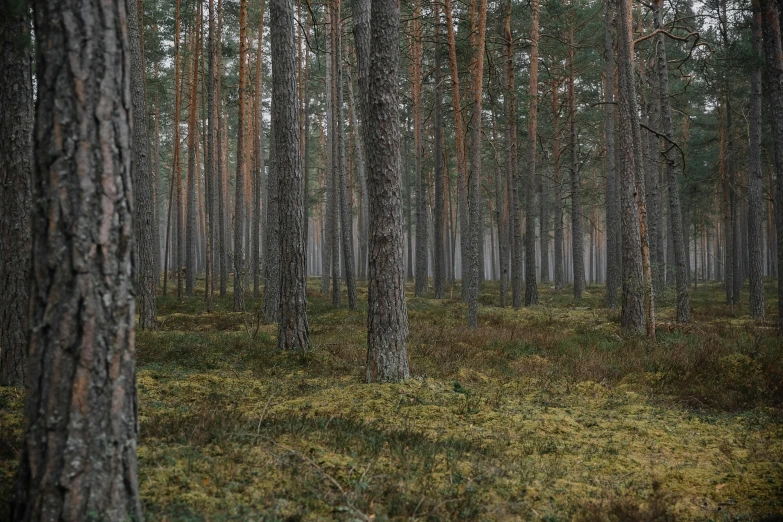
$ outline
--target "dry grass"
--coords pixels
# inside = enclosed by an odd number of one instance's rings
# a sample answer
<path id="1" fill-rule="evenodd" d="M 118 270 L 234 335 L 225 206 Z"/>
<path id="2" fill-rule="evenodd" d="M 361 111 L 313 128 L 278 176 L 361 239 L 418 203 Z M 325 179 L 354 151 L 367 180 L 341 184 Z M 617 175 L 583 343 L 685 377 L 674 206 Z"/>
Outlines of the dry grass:
<path id="1" fill-rule="evenodd" d="M 700 287 L 693 296 L 695 323 L 682 329 L 668 324 L 672 311 L 662 307 L 659 343 L 623 335 L 616 323 L 618 312 L 601 308 L 601 288 L 590 287 L 583 302 L 573 303 L 568 290 L 541 289 L 542 306 L 517 311 L 497 308 L 497 286 L 485 285 L 478 330 L 467 330 L 464 306 L 456 300 L 409 299 L 411 381 L 396 385 L 364 385 L 366 311 L 333 310 L 311 281 L 309 311 L 314 350 L 286 355 L 276 352 L 276 326 L 257 324 L 255 313 L 230 314 L 231 297 L 217 302 L 217 313 L 205 315 L 200 298 L 179 303 L 170 298 L 160 299 L 161 329 L 137 333 L 141 435 L 139 451 L 141 487 L 148 520 L 519 520 L 753 520 L 783 514 L 783 344 L 763 325 L 752 324 L 739 308 L 732 317 L 720 303 L 719 286 Z M 21 439 L 22 396 L 15 390 L 0 387 L 0 506 L 6 506 Z M 770 294 L 767 309 L 776 309 Z"/>

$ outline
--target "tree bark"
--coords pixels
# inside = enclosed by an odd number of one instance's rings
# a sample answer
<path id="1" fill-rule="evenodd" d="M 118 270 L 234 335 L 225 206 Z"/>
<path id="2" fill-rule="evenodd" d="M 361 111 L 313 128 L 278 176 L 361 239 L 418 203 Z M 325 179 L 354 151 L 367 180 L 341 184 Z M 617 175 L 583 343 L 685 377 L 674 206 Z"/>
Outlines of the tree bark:
<path id="1" fill-rule="evenodd" d="M 638 165 L 634 147 L 633 126 L 639 127 L 639 119 L 633 68 L 632 29 L 630 23 L 630 0 L 618 0 L 617 25 L 618 79 L 621 167 L 620 173 L 622 234 L 622 304 L 621 325 L 632 332 L 644 332 L 645 327 L 644 304 L 644 290 L 639 211 L 636 182 Z"/>
<path id="2" fill-rule="evenodd" d="M 554 213 L 554 279 L 555 289 L 562 289 L 565 283 L 564 262 L 564 254 L 563 250 L 564 244 L 563 218 L 562 183 L 560 164 L 561 151 L 560 146 L 559 112 L 560 106 L 559 81 L 555 79 L 552 88 L 553 140 L 553 183 Z"/>
<path id="3" fill-rule="evenodd" d="M 244 311 L 245 307 L 244 300 L 244 252 L 243 233 L 245 225 L 245 127 L 244 117 L 246 99 L 246 61 L 247 43 L 246 34 L 247 0 L 240 0 L 240 22 L 239 61 L 239 101 L 237 139 L 237 152 L 235 186 L 234 250 L 233 254 L 234 276 L 234 289 L 233 310 L 237 312 Z"/>
<path id="4" fill-rule="evenodd" d="M 255 167 L 251 174 L 253 180 L 252 207 L 251 217 L 252 221 L 252 229 L 250 241 L 251 249 L 251 262 L 253 278 L 253 293 L 255 298 L 259 298 L 261 273 L 261 188 L 265 166 L 264 136 L 263 105 L 263 67 L 262 52 L 265 0 L 261 0 L 258 30 L 256 69 L 256 107 L 255 120 L 257 128 L 253 145 L 254 147 Z"/>
<path id="5" fill-rule="evenodd" d="M 304 220 L 304 194 L 300 152 L 299 115 L 297 99 L 296 43 L 294 31 L 294 13 L 293 0 L 270 0 L 270 28 L 271 32 L 273 117 L 275 161 L 274 169 L 278 182 L 279 199 L 280 303 L 280 319 L 278 323 L 278 349 L 283 350 L 306 350 L 309 346 L 309 336 L 307 314 Z"/>
<path id="6" fill-rule="evenodd" d="M 469 257 L 469 230 L 467 176 L 466 158 L 464 141 L 465 133 L 462 118 L 460 84 L 456 52 L 456 43 L 451 0 L 444 0 L 444 9 L 446 17 L 447 34 L 449 49 L 449 58 L 452 92 L 452 100 L 455 128 L 455 153 L 457 157 L 458 183 L 457 181 L 460 245 L 462 265 L 461 275 L 462 279 L 461 291 L 462 299 L 467 301 L 468 281 L 465 268 Z"/>
<path id="7" fill-rule="evenodd" d="M 775 192 L 775 214 L 778 256 L 777 261 L 779 269 L 783 264 L 783 50 L 781 46 L 781 33 L 778 9 L 773 0 L 761 0 L 762 22 L 765 58 L 769 77 L 769 99 L 771 111 L 772 134 L 774 146 L 775 168 L 777 174 Z M 783 270 L 778 269 L 778 333 L 783 335 Z"/>
<path id="8" fill-rule="evenodd" d="M 360 115 L 359 126 L 354 119 L 354 125 L 357 129 L 356 145 L 357 159 L 357 174 L 360 179 L 361 197 L 362 205 L 359 220 L 359 267 L 358 274 L 360 280 L 366 280 L 367 273 L 368 237 L 369 233 L 368 224 L 368 192 L 367 185 L 365 129 L 368 111 L 366 95 L 370 60 L 370 0 L 353 0 L 352 8 L 353 14 L 353 30 L 357 61 L 359 102 L 358 106 Z M 352 86 L 349 82 L 349 93 L 353 106 Z"/>
<path id="9" fill-rule="evenodd" d="M 470 243 L 470 261 L 469 266 L 470 274 L 468 288 L 468 328 L 475 329 L 478 325 L 478 298 L 480 290 L 480 258 L 483 253 L 481 247 L 483 243 L 480 204 L 481 181 L 482 175 L 481 148 L 482 98 L 484 55 L 486 35 L 487 0 L 479 0 L 477 25 L 474 29 L 475 39 L 475 57 L 473 69 L 471 94 L 473 99 L 473 110 L 470 123 L 471 137 L 470 163 L 468 172 L 469 180 Z"/>
<path id="10" fill-rule="evenodd" d="M 536 148 L 538 100 L 538 80 L 539 0 L 532 0 L 531 8 L 529 91 L 529 99 L 527 151 L 526 224 L 526 270 L 525 279 L 526 283 L 525 298 L 525 306 L 538 305 L 538 295 L 536 279 L 536 237 L 535 228 L 536 206 Z"/>
<path id="11" fill-rule="evenodd" d="M 763 52 L 761 12 L 759 0 L 753 0 L 753 12 L 751 24 L 752 28 L 752 47 L 757 59 L 751 72 L 749 120 L 749 161 L 748 184 L 748 220 L 749 254 L 750 304 L 750 316 L 756 320 L 763 320 L 765 316 L 765 305 L 763 271 L 763 208 L 764 201 L 762 192 L 763 176 L 761 157 L 762 151 L 762 71 L 760 63 Z"/>
<path id="12" fill-rule="evenodd" d="M 28 334 L 28 317 L 29 305 L 28 278 L 30 267 L 31 186 L 34 114 L 33 106 L 31 21 L 28 6 L 23 2 L 16 4 L 5 2 L 0 7 L 0 70 L 4 71 L 0 85 L 0 194 L 0 323 L 0 386 L 23 386 L 25 381 Z"/>
<path id="13" fill-rule="evenodd" d="M 436 2 L 433 7 L 434 11 L 435 34 L 434 47 L 434 79 L 435 83 L 434 88 L 433 110 L 434 126 L 433 146 L 434 164 L 434 222 L 433 283 L 434 295 L 436 299 L 444 299 L 445 268 L 444 251 L 444 187 L 443 148 L 443 117 L 442 104 L 443 92 L 442 87 L 443 77 L 442 70 L 440 4 Z"/>
<path id="14" fill-rule="evenodd" d="M 32 244 L 28 391 L 25 404 L 26 430 L 10 520 L 26 521 L 142 520 L 138 485 L 136 446 L 138 427 L 135 377 L 133 223 L 131 69 L 126 2 L 66 2 L 39 0 L 33 3 L 35 15 L 37 90 L 33 180 Z"/>
<path id="15" fill-rule="evenodd" d="M 676 316 L 678 322 L 684 323 L 690 321 L 690 305 L 688 292 L 689 280 L 689 264 L 685 251 L 685 239 L 683 231 L 683 223 L 679 193 L 679 183 L 676 152 L 672 147 L 667 146 L 664 158 L 666 165 L 666 171 L 669 205 L 669 216 L 673 238 L 676 272 L 677 307 Z M 659 33 L 657 45 L 657 68 L 662 127 L 665 135 L 670 141 L 674 139 L 674 128 L 671 111 L 668 82 L 668 66 L 664 35 Z M 662 14 L 662 0 L 653 0 L 655 29 L 663 29 Z"/>
<path id="16" fill-rule="evenodd" d="M 175 85 L 176 89 L 173 128 L 173 141 L 174 151 L 173 174 L 176 184 L 176 199 L 175 222 L 176 239 L 175 252 L 177 283 L 177 297 L 180 301 L 183 297 L 184 285 L 182 270 L 185 259 L 183 192 L 181 170 L 181 149 L 179 124 L 181 115 L 182 86 L 184 85 L 184 80 L 181 76 L 180 49 L 180 20 L 181 4 L 180 0 L 176 0 L 175 11 Z"/>
<path id="17" fill-rule="evenodd" d="M 504 111 L 506 115 L 505 146 L 506 189 L 509 201 L 509 237 L 511 262 L 510 275 L 512 294 L 512 305 L 514 309 L 520 308 L 523 302 L 522 285 L 522 251 L 521 220 L 519 194 L 519 183 L 517 169 L 517 123 L 514 75 L 515 71 L 513 38 L 511 25 L 512 11 L 511 0 L 506 2 L 505 37 L 505 84 Z"/>
<path id="18" fill-rule="evenodd" d="M 138 300 L 139 324 L 140 329 L 154 329 L 156 325 L 156 307 L 155 258 L 158 246 L 154 244 L 156 223 L 155 217 L 154 174 L 150 166 L 147 108 L 145 86 L 145 74 L 143 50 L 143 29 L 140 25 L 140 13 L 135 2 L 130 2 L 127 15 L 129 40 L 131 53 L 131 93 L 134 117 L 133 134 L 133 152 L 132 173 L 135 192 L 134 218 L 138 273 L 135 286 Z"/>
<path id="19" fill-rule="evenodd" d="M 367 122 L 365 133 L 368 161 L 368 180 L 370 223 L 371 227 L 368 291 L 368 341 L 367 378 L 369 382 L 396 382 L 410 377 L 407 353 L 408 317 L 405 299 L 400 164 L 400 132 L 398 120 L 398 69 L 399 3 L 385 0 L 372 0 L 371 17 L 371 59 L 367 90 L 360 95 L 367 101 Z"/>
<path id="20" fill-rule="evenodd" d="M 574 12 L 573 1 L 571 0 L 569 16 L 569 43 L 568 66 L 569 71 L 568 84 L 569 119 L 569 144 L 571 188 L 572 251 L 573 261 L 574 285 L 574 299 L 580 300 L 585 287 L 584 260 L 584 239 L 583 228 L 584 218 L 582 214 L 581 195 L 580 164 L 578 156 L 576 137 L 575 106 L 575 98 L 574 85 L 575 81 L 574 66 L 574 50 L 575 46 L 574 33 Z"/>
<path id="21" fill-rule="evenodd" d="M 422 43 L 421 8 L 418 0 L 414 4 L 412 49 L 413 61 L 413 70 L 412 79 L 414 140 L 415 160 L 415 177 L 417 185 L 416 194 L 416 250 L 415 283 L 415 295 L 421 297 L 427 292 L 428 284 L 428 248 L 429 240 L 427 175 L 423 170 L 422 117 L 422 56 L 423 52 Z"/>
<path id="22" fill-rule="evenodd" d="M 618 178 L 615 158 L 616 154 L 615 145 L 615 63 L 614 40 L 615 9 L 614 2 L 608 1 L 605 5 L 605 21 L 606 29 L 604 43 L 605 77 L 604 98 L 605 103 L 604 108 L 605 151 L 606 171 L 606 233 L 607 237 L 606 260 L 606 306 L 610 308 L 617 308 L 617 292 L 621 285 L 621 270 L 619 254 L 621 249 L 620 232 L 620 199 L 618 191 Z"/>
<path id="23" fill-rule="evenodd" d="M 196 246 L 197 236 L 196 225 L 197 215 L 196 192 L 196 181 L 199 176 L 199 171 L 197 159 L 197 126 L 198 102 L 199 59 L 200 43 L 200 17 L 196 16 L 196 26 L 193 36 L 193 59 L 191 71 L 192 77 L 190 89 L 188 132 L 187 201 L 185 275 L 185 291 L 187 296 L 192 296 L 195 283 L 197 269 L 196 262 Z"/>

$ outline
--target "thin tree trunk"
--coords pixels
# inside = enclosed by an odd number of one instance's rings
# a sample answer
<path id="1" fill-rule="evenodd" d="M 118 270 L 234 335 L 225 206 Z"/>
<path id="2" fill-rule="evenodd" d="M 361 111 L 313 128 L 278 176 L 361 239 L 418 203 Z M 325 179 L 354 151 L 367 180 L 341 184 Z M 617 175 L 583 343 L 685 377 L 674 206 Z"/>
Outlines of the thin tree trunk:
<path id="1" fill-rule="evenodd" d="M 240 0 L 240 20 L 239 63 L 239 101 L 237 139 L 237 152 L 235 186 L 234 250 L 234 289 L 233 310 L 237 312 L 244 311 L 245 307 L 244 300 L 244 255 L 243 234 L 245 223 L 245 149 L 245 124 L 244 120 L 246 99 L 246 66 L 247 40 L 246 36 L 247 0 Z"/>
<path id="2" fill-rule="evenodd" d="M 182 277 L 182 271 L 185 254 L 183 212 L 183 193 L 181 171 L 181 149 L 179 125 L 181 114 L 181 103 L 184 80 L 181 76 L 180 63 L 180 0 L 176 0 L 175 11 L 175 87 L 177 91 L 175 95 L 175 104 L 173 125 L 174 165 L 173 172 L 176 184 L 176 212 L 175 216 L 176 246 L 175 261 L 177 277 L 177 297 L 180 301 L 183 297 L 184 283 Z"/>
<path id="3" fill-rule="evenodd" d="M 457 182 L 460 243 L 461 247 L 462 271 L 462 299 L 467 300 L 467 292 L 468 288 L 465 265 L 469 257 L 468 230 L 469 226 L 468 207 L 467 172 L 465 148 L 464 140 L 465 136 L 464 128 L 462 119 L 460 85 L 457 62 L 456 49 L 456 43 L 451 0 L 444 0 L 444 9 L 446 17 L 447 34 L 449 49 L 449 58 L 452 89 L 452 100 L 455 128 L 455 151 L 457 158 L 458 182 Z"/>
<path id="4" fill-rule="evenodd" d="M 536 206 L 536 144 L 538 116 L 538 68 L 539 10 L 539 0 L 531 0 L 531 22 L 530 39 L 529 100 L 527 149 L 526 217 L 526 270 L 525 279 L 526 283 L 525 300 L 525 306 L 538 305 L 538 294 L 536 278 L 536 237 L 535 228 Z"/>
<path id="5" fill-rule="evenodd" d="M 30 267 L 31 181 L 33 162 L 33 143 L 34 109 L 32 74 L 33 52 L 30 13 L 25 3 L 14 4 L 7 2 L 0 6 L 0 68 L 4 75 L 0 85 L 0 169 L 2 179 L 0 183 L 0 292 L 0 386 L 23 386 L 25 382 L 28 336 L 28 320 L 29 304 L 28 279 Z"/>
<path id="6" fill-rule="evenodd" d="M 617 308 L 617 292 L 621 285 L 621 268 L 618 254 L 621 249 L 619 238 L 620 234 L 620 200 L 618 188 L 618 179 L 616 163 L 615 136 L 615 63 L 614 40 L 615 9 L 614 2 L 608 1 L 605 5 L 605 23 L 606 27 L 604 43 L 605 76 L 604 99 L 604 121 L 605 143 L 606 177 L 606 233 L 607 237 L 606 260 L 606 306 L 610 308 Z"/>
<path id="7" fill-rule="evenodd" d="M 482 171 L 481 152 L 481 119 L 484 55 L 486 34 L 487 0 L 480 0 L 477 16 L 477 25 L 475 29 L 475 61 L 473 71 L 472 85 L 473 111 L 471 115 L 471 149 L 469 171 L 470 249 L 468 307 L 468 328 L 475 329 L 478 325 L 478 298 L 480 290 L 480 258 L 483 253 L 481 247 L 483 243 L 480 207 L 481 175 Z"/>
<path id="8" fill-rule="evenodd" d="M 511 273 L 512 305 L 516 310 L 522 306 L 522 244 L 520 214 L 519 181 L 517 177 L 517 124 L 514 77 L 515 71 L 513 38 L 511 26 L 512 9 L 511 0 L 508 0 L 506 6 L 505 35 L 505 82 L 504 111 L 506 115 L 505 144 L 506 180 L 506 189 L 510 202 L 508 206 L 510 215 L 509 223 L 510 229 L 509 236 L 511 264 Z"/>
<path id="9" fill-rule="evenodd" d="M 131 74 L 126 2 L 67 2 L 40 0 L 33 2 L 35 17 L 37 89 L 33 183 L 32 240 L 29 360 L 25 411 L 26 425 L 11 517 L 11 521 L 56 520 L 71 522 L 90 520 L 142 520 L 136 448 L 138 433 L 137 402 L 135 382 L 134 300 L 132 144 Z M 62 203 L 77 202 L 64 212 Z"/>
<path id="10" fill-rule="evenodd" d="M 667 184 L 669 200 L 669 218 L 671 222 L 676 270 L 677 308 L 676 316 L 678 322 L 690 322 L 690 305 L 688 292 L 689 264 L 686 255 L 685 241 L 679 193 L 679 184 L 676 152 L 670 147 L 666 147 L 668 151 L 665 155 Z M 663 132 L 670 141 L 674 139 L 674 131 L 669 94 L 667 57 L 664 36 L 660 33 L 657 44 L 657 66 L 659 95 Z M 653 0 L 655 29 L 663 29 L 662 14 L 662 0 Z"/>
<path id="11" fill-rule="evenodd" d="M 434 47 L 434 79 L 435 83 L 433 104 L 434 132 L 433 140 L 435 205 L 434 206 L 434 237 L 433 274 L 433 287 L 435 299 L 444 299 L 445 264 L 444 259 L 444 179 L 443 156 L 443 124 L 442 99 L 443 95 L 442 88 L 443 76 L 442 72 L 440 4 L 436 2 L 433 7 L 434 11 L 435 34 Z M 503 280 L 501 274 L 501 287 Z"/>
<path id="12" fill-rule="evenodd" d="M 564 260 L 563 206 L 562 197 L 562 183 L 560 165 L 560 140 L 559 117 L 560 106 L 559 101 L 559 80 L 554 80 L 552 88 L 553 140 L 553 176 L 554 218 L 554 277 L 555 289 L 562 289 L 565 283 Z"/>
<path id="13" fill-rule="evenodd" d="M 187 296 L 192 296 L 197 270 L 196 263 L 196 216 L 197 212 L 196 195 L 196 180 L 198 176 L 197 151 L 197 129 L 198 93 L 200 34 L 199 23 L 200 17 L 196 16 L 197 22 L 193 37 L 193 59 L 191 71 L 192 77 L 190 88 L 190 93 L 188 127 L 187 205 L 186 231 L 185 282 L 185 291 Z"/>
<path id="14" fill-rule="evenodd" d="M 252 230 L 250 239 L 252 272 L 253 276 L 253 293 L 255 298 L 259 297 L 260 291 L 261 265 L 261 188 L 265 167 L 263 105 L 263 67 L 262 52 L 265 0 L 261 0 L 258 30 L 256 69 L 256 102 L 255 121 L 257 128 L 254 143 L 254 156 L 256 160 L 256 164 L 251 175 L 253 180 L 252 209 L 251 215 L 252 223 Z"/>
<path id="15" fill-rule="evenodd" d="M 222 0 L 217 1 L 217 32 L 215 46 L 216 61 L 215 74 L 215 81 L 216 141 L 216 192 L 218 203 L 218 237 L 219 247 L 218 256 L 220 261 L 219 296 L 225 297 L 227 290 L 229 266 L 229 229 L 227 217 L 228 204 L 227 202 L 228 194 L 225 188 L 227 184 L 227 167 L 224 157 L 226 150 L 225 143 L 226 135 L 224 131 L 225 117 L 222 113 L 222 31 Z"/>
<path id="16" fill-rule="evenodd" d="M 415 160 L 415 178 L 417 183 L 416 198 L 416 250 L 415 283 L 415 295 L 420 297 L 427 293 L 428 281 L 428 228 L 428 204 L 427 176 L 423 169 L 422 118 L 422 62 L 423 46 L 422 42 L 421 9 L 419 1 L 415 0 L 412 24 L 413 24 L 412 52 L 413 56 L 413 71 L 412 78 L 414 142 Z"/>
<path id="17" fill-rule="evenodd" d="M 368 160 L 368 188 L 370 199 L 370 222 L 373 232 L 370 238 L 368 297 L 368 338 L 367 381 L 372 382 L 392 382 L 407 379 L 410 375 L 407 352 L 408 317 L 405 299 L 400 165 L 400 132 L 398 119 L 399 3 L 385 0 L 373 0 L 371 12 L 371 61 L 366 92 L 359 93 L 367 102 L 367 121 L 365 136 Z"/>
<path id="18" fill-rule="evenodd" d="M 569 44 L 568 65 L 569 73 L 568 84 L 569 120 L 569 143 L 571 190 L 572 252 L 574 280 L 574 298 L 580 301 L 585 286 L 584 261 L 584 245 L 583 228 L 584 218 L 582 214 L 580 168 L 576 139 L 575 100 L 574 85 L 575 81 L 574 66 L 574 50 L 575 46 L 574 33 L 574 11 L 573 0 L 571 0 L 569 15 Z"/>
<path id="19" fill-rule="evenodd" d="M 357 128 L 356 146 L 357 158 L 357 171 L 360 181 L 362 203 L 359 226 L 359 280 L 366 280 L 367 273 L 368 237 L 369 233 L 368 222 L 368 209 L 369 201 L 367 183 L 367 175 L 365 159 L 367 156 L 365 139 L 367 134 L 365 129 L 369 109 L 367 105 L 367 85 L 369 72 L 371 43 L 370 38 L 370 0 L 353 0 L 352 4 L 353 20 L 353 32 L 357 58 L 357 80 L 359 99 L 360 124 Z M 349 82 L 349 94 L 354 105 L 352 94 L 352 86 Z"/>
<path id="20" fill-rule="evenodd" d="M 330 158 L 330 185 L 329 202 L 331 226 L 327 231 L 331 236 L 332 301 L 333 307 L 339 307 L 341 303 L 340 274 L 340 248 L 341 244 L 340 223 L 340 183 L 339 160 L 340 138 L 338 134 L 338 92 L 337 73 L 339 49 L 337 47 L 339 43 L 338 34 L 340 30 L 339 18 L 335 13 L 339 0 L 332 0 L 332 5 L 329 12 L 331 19 L 329 27 L 330 42 L 329 55 L 331 67 L 330 84 L 329 130 Z"/>

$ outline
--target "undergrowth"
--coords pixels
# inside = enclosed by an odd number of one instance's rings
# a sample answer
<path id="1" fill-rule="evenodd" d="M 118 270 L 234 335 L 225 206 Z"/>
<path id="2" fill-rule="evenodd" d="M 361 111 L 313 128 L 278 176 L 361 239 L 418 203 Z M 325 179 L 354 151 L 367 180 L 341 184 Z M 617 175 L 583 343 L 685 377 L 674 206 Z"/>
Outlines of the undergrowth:
<path id="1" fill-rule="evenodd" d="M 692 294 L 694 323 L 682 326 L 671 324 L 672 308 L 660 307 L 657 343 L 621 332 L 616 311 L 602 308 L 603 288 L 589 287 L 582 302 L 574 303 L 569 291 L 540 287 L 540 305 L 524 310 L 499 309 L 497 285 L 484 284 L 478 330 L 466 329 L 465 308 L 455 287 L 446 301 L 409 297 L 411 381 L 399 384 L 371 385 L 363 383 L 366 348 L 366 287 L 360 288 L 360 310 L 333 309 L 312 280 L 308 293 L 312 351 L 280 354 L 276 349 L 276 326 L 263 324 L 259 300 L 248 299 L 248 313 L 231 313 L 231 295 L 215 300 L 216 312 L 208 314 L 202 299 L 159 298 L 160 328 L 155 331 L 137 331 L 140 431 L 140 485 L 147 519 L 173 521 L 226 520 L 578 520 L 587 521 L 754 520 L 783 514 L 783 347 L 769 324 L 751 322 L 740 306 L 732 314 L 722 305 L 720 285 L 701 286 Z M 0 520 L 5 518 L 21 444 L 23 396 L 19 390 L 0 387 Z M 769 320 L 777 305 L 769 287 Z"/>

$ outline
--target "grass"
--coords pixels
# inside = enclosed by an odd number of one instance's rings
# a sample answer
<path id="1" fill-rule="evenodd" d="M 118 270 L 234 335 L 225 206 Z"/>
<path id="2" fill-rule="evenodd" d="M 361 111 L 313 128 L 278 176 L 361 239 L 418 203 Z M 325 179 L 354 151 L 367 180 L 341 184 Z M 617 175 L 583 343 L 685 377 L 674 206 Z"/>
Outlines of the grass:
<path id="1" fill-rule="evenodd" d="M 147 519 L 166 521 L 291 520 L 704 520 L 776 520 L 783 514 L 783 345 L 768 325 L 752 323 L 741 306 L 731 315 L 722 303 L 720 285 L 700 286 L 692 295 L 695 321 L 681 328 L 671 324 L 673 296 L 662 295 L 658 343 L 626 335 L 618 328 L 619 311 L 602 309 L 602 288 L 589 287 L 582 302 L 574 303 L 569 291 L 540 287 L 541 305 L 517 311 L 498 308 L 498 286 L 485 283 L 478 330 L 469 331 L 457 287 L 445 301 L 409 297 L 411 380 L 400 384 L 370 385 L 363 383 L 366 348 L 366 288 L 360 288 L 360 310 L 333 309 L 313 279 L 308 292 L 312 350 L 306 353 L 279 353 L 276 349 L 276 326 L 257 323 L 258 301 L 249 300 L 247 314 L 230 313 L 231 297 L 216 299 L 216 313 L 206 314 L 202 299 L 159 298 L 160 329 L 137 332 L 140 439 L 140 485 Z M 22 438 L 22 393 L 12 388 L 0 388 L 0 520 L 6 512 Z M 776 306 L 770 283 L 767 304 L 771 321 Z"/>

